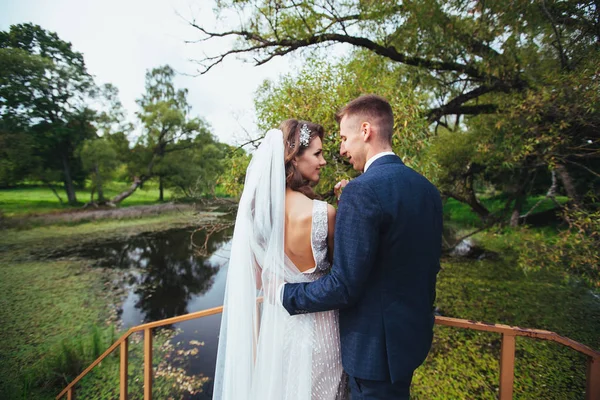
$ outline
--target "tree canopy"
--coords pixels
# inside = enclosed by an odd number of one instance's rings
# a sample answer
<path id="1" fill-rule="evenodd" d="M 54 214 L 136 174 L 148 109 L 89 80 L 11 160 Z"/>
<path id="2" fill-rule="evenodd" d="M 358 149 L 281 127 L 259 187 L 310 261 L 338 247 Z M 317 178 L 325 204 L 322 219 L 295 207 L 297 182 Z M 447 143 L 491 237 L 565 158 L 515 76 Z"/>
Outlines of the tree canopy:
<path id="1" fill-rule="evenodd" d="M 142 135 L 133 146 L 128 139 L 134 124 L 128 120 L 116 87 L 111 84 L 97 85 L 87 70 L 83 55 L 56 34 L 36 25 L 27 23 L 15 25 L 0 33 L 0 187 L 12 186 L 25 181 L 42 182 L 50 187 L 62 204 L 62 199 L 54 187 L 55 182 L 62 182 L 70 204 L 79 204 L 74 190 L 85 185 L 89 178 L 93 197 L 96 192 L 98 202 L 115 204 L 123 200 L 149 179 L 158 179 L 162 201 L 164 187 L 173 187 L 188 195 L 194 187 L 201 192 L 213 193 L 222 164 L 219 159 L 228 146 L 216 142 L 203 118 L 191 116 L 191 108 L 187 101 L 187 89 L 177 89 L 174 83 L 175 71 L 167 65 L 147 71 L 145 91 L 138 101 L 141 110 L 136 115 L 142 126 Z M 104 197 L 104 183 L 116 178 L 133 182 L 129 188 L 110 200 Z M 188 164 L 182 163 L 179 156 L 184 154 Z M 188 160 L 196 160 L 198 164 L 190 165 Z"/>
<path id="2" fill-rule="evenodd" d="M 329 102 L 328 115 L 357 95 L 374 92 L 387 96 L 397 112 L 401 103 L 387 86 L 400 83 L 416 102 L 408 120 L 401 113 L 397 118 L 408 122 L 396 126 L 397 140 L 411 144 L 414 155 L 407 158 L 410 164 L 434 177 L 446 195 L 467 203 L 485 219 L 489 213 L 477 199 L 475 188 L 484 184 L 494 184 L 507 194 L 507 205 L 518 218 L 525 196 L 533 190 L 542 191 L 539 176 L 545 177 L 546 191 L 556 175 L 572 202 L 579 203 L 589 190 L 598 191 L 600 144 L 598 132 L 598 98 L 600 34 L 600 11 L 593 1 L 520 0 L 509 3 L 459 0 L 391 1 L 355 1 L 311 0 L 303 1 L 237 0 L 218 2 L 217 13 L 231 9 L 237 10 L 240 23 L 231 29 L 219 30 L 190 22 L 204 41 L 234 36 L 237 40 L 235 46 L 198 60 L 203 74 L 231 55 L 246 57 L 259 65 L 279 56 L 300 52 L 314 71 L 304 71 L 292 83 L 283 79 L 277 87 L 267 83 L 261 90 L 272 100 L 266 108 L 257 102 L 261 121 L 274 125 L 272 116 L 309 118 L 317 122 L 331 120 L 312 96 L 304 109 L 291 106 L 283 113 L 278 97 L 295 105 L 304 101 L 292 99 L 314 86 L 322 90 L 321 77 L 334 87 L 354 86 L 340 97 L 332 96 L 332 90 L 325 90 L 320 101 Z M 318 65 L 328 61 L 328 46 L 345 43 L 355 49 L 345 62 L 355 71 L 355 80 L 330 80 Z M 382 64 L 383 68 L 370 76 L 363 72 Z M 428 137 L 426 141 L 411 141 L 416 136 Z M 376 84 L 387 79 L 385 86 Z"/>

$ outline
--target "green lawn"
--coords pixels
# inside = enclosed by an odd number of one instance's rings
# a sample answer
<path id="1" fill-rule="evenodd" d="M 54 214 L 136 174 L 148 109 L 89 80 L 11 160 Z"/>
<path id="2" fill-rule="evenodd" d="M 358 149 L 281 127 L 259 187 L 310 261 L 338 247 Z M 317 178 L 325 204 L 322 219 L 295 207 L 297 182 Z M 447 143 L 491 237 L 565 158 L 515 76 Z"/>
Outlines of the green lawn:
<path id="1" fill-rule="evenodd" d="M 0 210 L 7 216 L 23 216 L 29 214 L 38 214 L 61 211 L 71 209 L 78 209 L 86 202 L 90 201 L 90 189 L 80 189 L 76 191 L 77 198 L 81 205 L 74 206 L 61 205 L 58 199 L 47 186 L 28 185 L 15 188 L 0 190 Z M 121 206 L 144 205 L 157 203 L 159 195 L 158 186 L 152 182 L 147 182 L 142 189 L 137 190 L 120 204 Z M 105 192 L 105 197 L 111 198 L 129 187 L 129 183 L 111 182 L 106 185 Z M 171 200 L 173 196 L 172 191 L 166 190 L 164 191 L 165 202 Z M 55 188 L 63 200 L 66 201 L 66 195 L 61 186 Z"/>
<path id="2" fill-rule="evenodd" d="M 461 203 L 454 199 L 448 198 L 444 205 L 444 215 L 451 221 L 456 224 L 466 227 L 477 227 L 481 226 L 481 219 L 472 211 L 468 205 Z M 522 214 L 527 213 L 540 199 L 544 200 L 535 208 L 534 213 L 540 212 L 557 207 L 550 199 L 544 199 L 545 196 L 532 196 L 527 198 Z M 504 208 L 506 201 L 505 196 L 497 196 L 480 199 L 482 203 L 489 211 L 493 213 Z M 557 200 L 562 204 L 566 203 L 568 199 L 566 196 L 556 196 Z"/>
<path id="3" fill-rule="evenodd" d="M 444 316 L 478 321 L 549 330 L 600 350 L 600 302 L 588 287 L 572 280 L 566 280 L 562 271 L 543 271 L 526 274 L 516 266 L 516 256 L 513 251 L 513 243 L 521 238 L 514 233 L 504 235 L 491 232 L 475 236 L 488 249 L 498 252 L 501 258 L 497 260 L 472 260 L 444 259 L 438 280 L 436 304 Z M 435 329 L 434 345 L 426 363 L 417 370 L 414 382 L 413 399 L 497 399 L 499 378 L 500 335 L 440 326 Z M 554 343 L 519 337 L 517 341 L 514 392 L 514 399 L 584 399 L 586 358 L 573 350 Z"/>

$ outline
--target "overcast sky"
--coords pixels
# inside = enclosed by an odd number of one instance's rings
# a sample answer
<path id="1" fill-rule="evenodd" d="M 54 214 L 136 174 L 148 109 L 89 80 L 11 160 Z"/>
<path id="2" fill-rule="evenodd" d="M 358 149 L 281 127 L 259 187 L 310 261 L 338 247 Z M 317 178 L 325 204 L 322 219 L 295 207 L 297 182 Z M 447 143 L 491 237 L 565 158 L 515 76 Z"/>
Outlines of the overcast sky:
<path id="1" fill-rule="evenodd" d="M 168 64 L 179 72 L 191 74 L 196 72 L 197 65 L 188 60 L 202 58 L 204 53 L 214 54 L 228 43 L 206 42 L 199 44 L 186 44 L 184 40 L 193 40 L 199 37 L 197 31 L 186 23 L 177 13 L 189 19 L 194 17 L 208 26 L 231 25 L 232 20 L 216 21 L 212 11 L 213 1 L 206 0 L 3 0 L 0 5 L 0 30 L 8 30 L 11 24 L 32 22 L 47 30 L 56 32 L 61 39 L 72 43 L 74 49 L 82 53 L 88 68 L 98 84 L 111 83 L 118 87 L 121 101 L 127 110 L 129 119 L 133 121 L 137 106 L 135 101 L 144 91 L 144 76 L 147 69 Z M 279 58 L 259 67 L 231 58 L 200 77 L 177 76 L 176 86 L 189 88 L 189 101 L 193 108 L 193 113 L 204 118 L 212 125 L 214 134 L 221 140 L 232 144 L 244 136 L 242 126 L 251 132 L 256 133 L 253 103 L 254 92 L 265 78 L 276 79 L 279 75 L 289 72 L 293 61 Z"/>

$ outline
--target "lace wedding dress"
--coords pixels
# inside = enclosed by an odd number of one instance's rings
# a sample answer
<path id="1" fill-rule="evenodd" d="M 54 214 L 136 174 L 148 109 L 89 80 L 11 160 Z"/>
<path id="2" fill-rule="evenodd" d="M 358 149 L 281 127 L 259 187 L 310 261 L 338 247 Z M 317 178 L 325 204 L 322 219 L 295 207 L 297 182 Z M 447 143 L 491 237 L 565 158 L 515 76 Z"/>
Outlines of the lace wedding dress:
<path id="1" fill-rule="evenodd" d="M 338 400 L 347 399 L 347 380 L 342 368 L 341 361 L 338 310 L 293 316 L 287 319 L 287 359 L 299 356 L 298 350 L 311 352 L 311 400 Z M 314 281 L 326 274 L 331 266 L 327 256 L 328 252 L 327 241 L 328 224 L 327 211 L 327 203 L 319 200 L 313 200 L 311 243 L 312 250 L 316 265 L 310 270 L 303 272 L 298 281 Z M 295 348 L 300 344 L 307 342 L 306 338 L 310 338 L 308 349 L 302 349 Z M 298 371 L 288 371 L 292 382 L 294 376 L 299 376 Z M 294 264 L 286 256 L 286 263 Z M 310 325 L 310 330 L 302 328 Z"/>
<path id="2" fill-rule="evenodd" d="M 270 130 L 254 155 L 247 170 L 243 193 L 239 203 L 231 249 L 219 339 L 213 396 L 213 400 L 335 400 L 347 398 L 346 381 L 341 365 L 339 332 L 337 311 L 322 312 L 290 316 L 281 303 L 279 289 L 282 283 L 312 282 L 327 273 L 330 266 L 327 259 L 327 204 L 314 200 L 311 244 L 316 265 L 313 271 L 300 272 L 284 253 L 285 185 L 283 134 L 278 130 Z"/>

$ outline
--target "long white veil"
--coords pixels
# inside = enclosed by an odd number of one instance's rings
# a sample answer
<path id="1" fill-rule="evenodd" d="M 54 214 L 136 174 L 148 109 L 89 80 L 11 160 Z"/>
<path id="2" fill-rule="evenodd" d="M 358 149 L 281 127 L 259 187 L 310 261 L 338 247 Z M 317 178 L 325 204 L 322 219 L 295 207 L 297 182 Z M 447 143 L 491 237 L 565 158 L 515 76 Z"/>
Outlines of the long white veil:
<path id="1" fill-rule="evenodd" d="M 247 171 L 244 189 L 240 200 L 232 242 L 219 340 L 213 396 L 214 400 L 244 400 L 248 399 L 275 400 L 289 399 L 298 400 L 311 399 L 311 371 L 314 334 L 314 316 L 310 314 L 291 317 L 281 305 L 278 291 L 281 283 L 307 281 L 304 276 L 284 255 L 285 194 L 285 178 L 283 133 L 279 130 L 270 130 L 253 156 Z M 264 297 L 262 304 L 257 303 L 257 298 L 261 293 Z"/>

